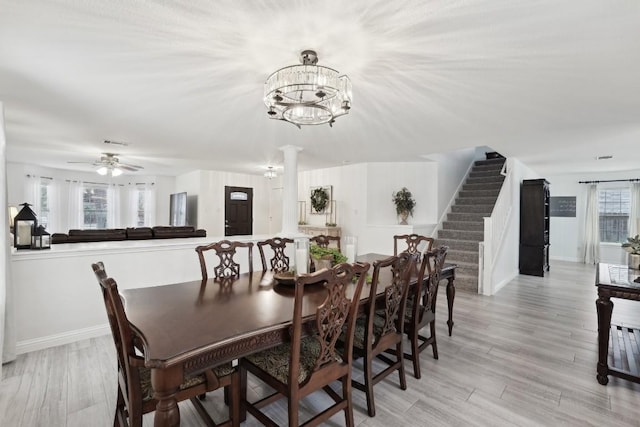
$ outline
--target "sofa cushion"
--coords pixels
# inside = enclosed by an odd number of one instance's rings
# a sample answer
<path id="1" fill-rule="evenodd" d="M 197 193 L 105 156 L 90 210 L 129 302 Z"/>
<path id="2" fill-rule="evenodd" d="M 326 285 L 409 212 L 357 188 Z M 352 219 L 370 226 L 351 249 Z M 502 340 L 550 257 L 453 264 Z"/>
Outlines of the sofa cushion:
<path id="1" fill-rule="evenodd" d="M 51 242 L 52 244 L 63 243 L 67 243 L 68 241 L 68 235 L 64 233 L 53 233 L 51 236 Z"/>
<path id="2" fill-rule="evenodd" d="M 83 230 L 73 229 L 69 230 L 67 243 L 78 242 L 88 242 L 111 241 L 118 241 L 126 239 L 126 229 L 93 229 Z"/>
<path id="3" fill-rule="evenodd" d="M 154 238 L 169 238 L 190 237 L 194 237 L 195 232 L 195 228 L 192 226 L 153 226 L 153 232 Z"/>

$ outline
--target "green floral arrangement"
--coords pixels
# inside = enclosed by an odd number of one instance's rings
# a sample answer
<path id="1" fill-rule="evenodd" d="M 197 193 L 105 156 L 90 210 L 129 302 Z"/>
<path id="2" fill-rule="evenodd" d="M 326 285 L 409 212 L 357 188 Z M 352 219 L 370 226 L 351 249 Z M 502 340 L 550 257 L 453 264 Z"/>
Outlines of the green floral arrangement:
<path id="1" fill-rule="evenodd" d="M 329 200 L 329 196 L 326 190 L 321 187 L 319 187 L 312 190 L 310 198 L 312 207 L 315 212 L 323 212 L 327 206 Z"/>
<path id="2" fill-rule="evenodd" d="M 341 253 L 338 249 L 334 248 L 323 248 L 317 245 L 311 245 L 309 250 L 311 257 L 316 259 L 331 260 L 333 265 L 348 261 L 347 260 L 347 257 Z"/>
<path id="3" fill-rule="evenodd" d="M 413 217 L 413 212 L 416 202 L 411 193 L 405 186 L 400 191 L 392 193 L 392 200 L 396 207 L 396 211 L 399 216 L 402 212 L 406 212 Z"/>
<path id="4" fill-rule="evenodd" d="M 627 238 L 627 242 L 623 243 L 622 244 L 622 248 L 627 252 L 631 254 L 640 255 L 640 235 L 636 235 L 635 237 L 629 237 Z"/>

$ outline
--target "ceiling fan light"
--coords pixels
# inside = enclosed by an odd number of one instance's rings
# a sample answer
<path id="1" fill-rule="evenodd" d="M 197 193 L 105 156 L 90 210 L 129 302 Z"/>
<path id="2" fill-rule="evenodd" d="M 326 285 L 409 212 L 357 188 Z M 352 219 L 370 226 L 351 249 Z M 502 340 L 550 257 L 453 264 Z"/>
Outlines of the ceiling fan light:
<path id="1" fill-rule="evenodd" d="M 108 168 L 105 166 L 101 166 L 101 167 L 96 170 L 96 171 L 98 174 L 103 176 L 107 174 L 108 172 Z"/>
<path id="2" fill-rule="evenodd" d="M 277 177 L 277 173 L 276 172 L 273 168 L 272 166 L 269 166 L 267 171 L 264 173 L 264 177 L 268 179 L 272 179 Z"/>
<path id="3" fill-rule="evenodd" d="M 116 167 L 111 171 L 111 175 L 114 177 L 116 177 L 122 174 L 123 172 L 120 168 Z"/>

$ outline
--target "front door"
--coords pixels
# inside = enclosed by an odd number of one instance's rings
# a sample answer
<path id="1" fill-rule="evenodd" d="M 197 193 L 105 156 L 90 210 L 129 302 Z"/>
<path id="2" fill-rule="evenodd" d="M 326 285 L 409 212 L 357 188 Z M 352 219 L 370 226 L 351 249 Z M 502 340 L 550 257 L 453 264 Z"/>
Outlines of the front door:
<path id="1" fill-rule="evenodd" d="M 252 206 L 253 188 L 225 186 L 225 236 L 244 235 L 252 235 Z"/>

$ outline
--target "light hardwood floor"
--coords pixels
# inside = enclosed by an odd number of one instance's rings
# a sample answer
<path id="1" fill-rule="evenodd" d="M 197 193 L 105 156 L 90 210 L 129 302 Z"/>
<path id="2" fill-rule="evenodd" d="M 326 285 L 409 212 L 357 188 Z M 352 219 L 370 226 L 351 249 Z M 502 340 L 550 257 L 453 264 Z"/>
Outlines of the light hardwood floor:
<path id="1" fill-rule="evenodd" d="M 404 392 L 397 387 L 397 376 L 390 376 L 375 387 L 377 415 L 373 419 L 367 416 L 364 394 L 354 389 L 355 419 L 357 426 L 520 426 L 593 425 L 640 426 L 640 385 L 611 377 L 608 386 L 598 384 L 595 377 L 597 357 L 596 290 L 594 284 L 595 266 L 555 261 L 546 277 L 519 276 L 492 298 L 461 292 L 456 296 L 453 337 L 448 337 L 445 323 L 446 303 L 442 287 L 438 303 L 438 334 L 439 360 L 434 360 L 429 349 L 422 354 L 423 379 L 415 380 L 410 364 L 406 362 L 408 389 Z M 115 354 L 110 335 L 68 345 L 22 355 L 14 362 L 4 366 L 0 392 L 0 426 L 111 426 L 116 393 Z M 640 303 L 614 300 L 614 320 L 640 325 Z M 180 405 L 183 426 L 197 426 L 202 424 L 188 402 Z M 209 394 L 205 403 L 213 415 L 226 413 L 220 392 Z M 318 394 L 303 400 L 304 416 L 328 402 Z M 286 424 L 286 402 L 278 402 L 270 412 L 282 425 Z M 250 378 L 250 399 L 263 394 L 266 390 Z M 343 417 L 339 414 L 332 418 L 332 426 L 344 425 Z M 145 416 L 145 427 L 153 424 L 153 413 Z M 250 415 L 245 426 L 259 425 Z M 358 362 L 354 375 L 362 376 Z"/>

